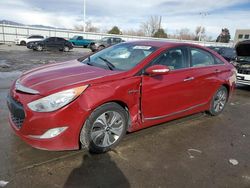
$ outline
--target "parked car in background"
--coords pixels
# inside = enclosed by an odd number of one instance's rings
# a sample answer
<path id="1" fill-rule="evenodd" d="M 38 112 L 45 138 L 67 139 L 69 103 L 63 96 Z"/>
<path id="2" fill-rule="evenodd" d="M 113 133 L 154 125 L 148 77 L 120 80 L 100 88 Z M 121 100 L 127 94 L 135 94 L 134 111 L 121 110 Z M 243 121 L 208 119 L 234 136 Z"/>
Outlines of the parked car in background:
<path id="1" fill-rule="evenodd" d="M 36 41 L 30 42 L 27 44 L 27 48 L 39 51 L 48 50 L 58 50 L 67 52 L 72 49 L 73 49 L 73 47 L 72 43 L 68 41 L 63 38 L 57 37 L 49 37 L 44 40 L 40 41 Z"/>
<path id="2" fill-rule="evenodd" d="M 97 50 L 100 50 L 109 46 L 123 42 L 125 41 L 121 39 L 123 38 L 113 37 L 105 37 L 100 40 L 94 41 L 96 42 L 91 42 L 89 48 L 90 46 L 90 48 L 92 51 L 93 52 Z"/>
<path id="3" fill-rule="evenodd" d="M 245 40 L 247 41 L 244 41 L 237 43 L 235 47 L 237 55 L 237 57 L 233 64 L 234 64 L 237 70 L 237 84 L 249 85 L 250 87 L 250 40 Z"/>
<path id="4" fill-rule="evenodd" d="M 235 48 L 225 47 L 211 46 L 207 47 L 215 51 L 221 55 L 223 57 L 229 62 L 234 61 L 236 57 L 236 53 Z"/>
<path id="5" fill-rule="evenodd" d="M 220 115 L 234 89 L 236 78 L 236 71 L 233 65 L 229 63 L 218 54 L 213 51 L 198 45 L 183 43 L 174 43 L 159 41 L 136 41 L 118 44 L 70 62 L 51 64 L 28 71 L 19 77 L 11 87 L 7 101 L 10 113 L 9 121 L 15 133 L 32 146 L 37 148 L 49 150 L 67 150 L 78 149 L 82 146 L 96 153 L 105 152 L 117 145 L 127 132 L 131 132 L 195 113 L 206 111 L 212 115 Z"/>
<path id="6" fill-rule="evenodd" d="M 37 41 L 44 40 L 45 38 L 44 36 L 38 35 L 31 35 L 31 36 L 24 38 L 26 37 L 22 38 L 16 38 L 15 40 L 15 44 L 18 45 L 23 45 L 25 46 L 28 42 Z"/>
<path id="7" fill-rule="evenodd" d="M 90 39 L 85 39 L 81 36 L 75 36 L 69 40 L 74 46 L 81 46 L 85 47 L 85 48 L 89 46 L 91 42 L 95 41 Z"/>

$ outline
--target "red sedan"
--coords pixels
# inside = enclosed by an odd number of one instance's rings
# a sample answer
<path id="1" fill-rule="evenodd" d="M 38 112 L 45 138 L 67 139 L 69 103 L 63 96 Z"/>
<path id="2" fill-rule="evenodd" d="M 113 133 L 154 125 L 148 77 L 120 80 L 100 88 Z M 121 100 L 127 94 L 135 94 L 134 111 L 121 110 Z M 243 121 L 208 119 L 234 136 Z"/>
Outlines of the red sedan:
<path id="1" fill-rule="evenodd" d="M 9 121 L 16 134 L 33 147 L 50 150 L 67 150 L 78 149 L 82 146 L 87 148 L 92 152 L 104 152 L 117 145 L 126 133 L 185 116 L 207 110 L 212 115 L 217 115 L 222 112 L 234 88 L 236 79 L 236 71 L 234 67 L 216 53 L 206 48 L 197 45 L 178 43 L 147 41 L 137 41 L 119 44 L 105 49 L 96 53 L 77 60 L 43 66 L 24 73 L 12 86 L 7 101 L 10 112 Z"/>

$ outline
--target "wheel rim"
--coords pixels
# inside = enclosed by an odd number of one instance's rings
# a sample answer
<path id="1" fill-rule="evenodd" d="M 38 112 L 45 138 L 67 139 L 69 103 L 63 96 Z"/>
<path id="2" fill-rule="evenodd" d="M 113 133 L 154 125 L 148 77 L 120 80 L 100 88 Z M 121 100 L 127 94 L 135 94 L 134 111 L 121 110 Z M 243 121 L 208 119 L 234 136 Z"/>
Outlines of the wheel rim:
<path id="1" fill-rule="evenodd" d="M 69 48 L 68 47 L 64 47 L 64 51 L 68 52 L 69 50 Z"/>
<path id="2" fill-rule="evenodd" d="M 214 110 L 215 112 L 219 112 L 223 110 L 225 106 L 227 98 L 227 92 L 224 90 L 220 90 L 216 95 L 214 101 Z"/>
<path id="3" fill-rule="evenodd" d="M 95 121 L 91 130 L 91 138 L 95 145 L 99 146 L 100 147 L 108 147 L 115 143 L 120 137 L 123 131 L 124 123 L 122 116 L 117 112 L 113 111 L 107 111 L 99 116 Z"/>
<path id="4" fill-rule="evenodd" d="M 43 49 L 41 48 L 43 47 L 39 46 L 37 47 L 38 51 L 41 51 Z"/>

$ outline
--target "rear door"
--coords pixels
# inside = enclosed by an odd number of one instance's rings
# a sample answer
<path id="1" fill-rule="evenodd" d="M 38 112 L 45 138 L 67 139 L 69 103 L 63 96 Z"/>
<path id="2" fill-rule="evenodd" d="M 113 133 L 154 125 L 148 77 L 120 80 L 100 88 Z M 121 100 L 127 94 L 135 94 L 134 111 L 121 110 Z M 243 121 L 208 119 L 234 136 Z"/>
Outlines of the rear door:
<path id="1" fill-rule="evenodd" d="M 63 49 L 65 42 L 66 42 L 65 39 L 61 38 L 56 38 L 56 44 L 55 42 L 56 49 L 61 49 L 59 50 Z"/>
<path id="2" fill-rule="evenodd" d="M 190 72 L 193 76 L 195 78 L 193 81 L 193 88 L 195 100 L 195 104 L 198 105 L 196 104 L 208 103 L 213 95 L 220 86 L 222 83 L 220 76 L 225 73 L 226 69 L 224 63 L 209 52 L 200 48 L 190 47 L 189 49 L 191 65 Z"/>
<path id="3" fill-rule="evenodd" d="M 51 37 L 45 40 L 45 47 L 48 49 L 53 49 L 55 47 L 55 43 L 56 37 Z"/>
<path id="4" fill-rule="evenodd" d="M 161 119 L 175 114 L 193 106 L 194 106 L 194 92 L 193 87 L 194 77 L 190 71 L 189 66 L 188 49 L 185 47 L 180 47 L 178 48 L 170 49 L 161 54 L 160 56 L 151 63 L 151 65 L 155 64 L 159 64 L 168 66 L 171 70 L 168 74 L 164 75 L 153 76 L 145 75 L 142 76 L 142 97 L 141 101 L 142 111 L 144 121 Z"/>

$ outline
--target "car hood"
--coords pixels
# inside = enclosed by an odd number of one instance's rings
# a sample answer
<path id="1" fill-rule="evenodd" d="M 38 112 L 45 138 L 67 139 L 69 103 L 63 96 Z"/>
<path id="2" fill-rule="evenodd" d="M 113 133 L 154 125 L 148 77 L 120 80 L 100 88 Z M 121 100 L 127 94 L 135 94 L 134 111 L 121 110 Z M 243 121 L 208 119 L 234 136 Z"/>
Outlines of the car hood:
<path id="1" fill-rule="evenodd" d="M 237 55 L 237 56 L 246 57 L 250 57 L 250 40 L 246 40 L 246 41 L 239 42 L 235 47 Z"/>
<path id="2" fill-rule="evenodd" d="M 61 63 L 56 63 L 40 67 L 26 72 L 18 79 L 18 83 L 22 86 L 39 92 L 39 94 L 43 95 L 47 95 L 61 90 L 66 89 L 73 87 L 77 87 L 81 85 L 89 84 L 99 82 L 108 81 L 113 75 L 121 73 L 120 71 L 112 71 L 92 66 L 86 65 L 76 60 L 72 60 L 74 61 L 69 61 Z"/>

